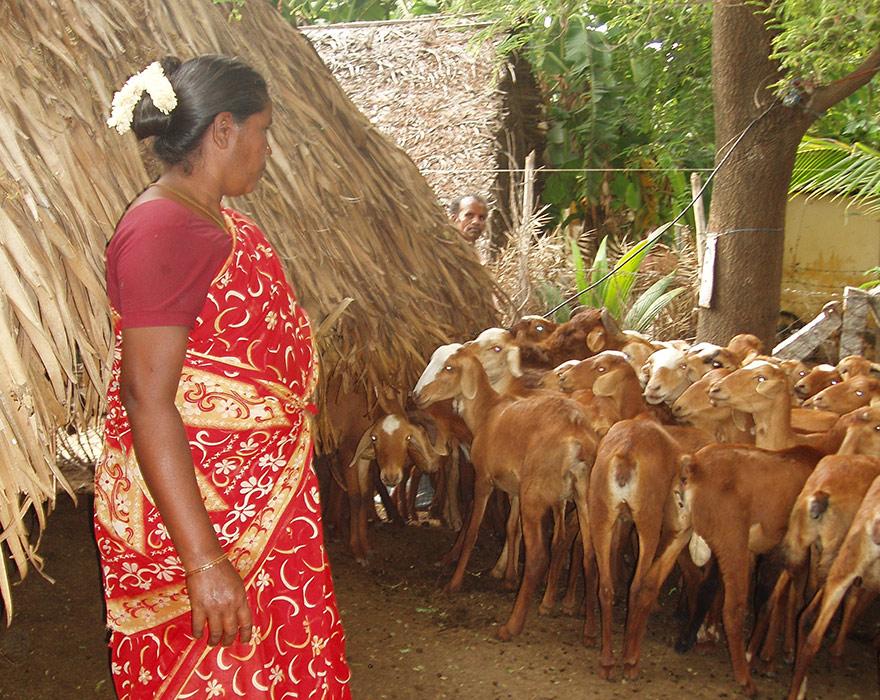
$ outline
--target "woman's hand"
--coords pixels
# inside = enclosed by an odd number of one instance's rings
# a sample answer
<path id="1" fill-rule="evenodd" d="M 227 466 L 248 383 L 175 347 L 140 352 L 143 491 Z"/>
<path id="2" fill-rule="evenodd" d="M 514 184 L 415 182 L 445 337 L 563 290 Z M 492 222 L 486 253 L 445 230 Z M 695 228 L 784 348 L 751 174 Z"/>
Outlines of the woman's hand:
<path id="1" fill-rule="evenodd" d="M 195 639 L 203 638 L 206 623 L 209 635 L 207 642 L 210 646 L 222 645 L 229 646 L 238 634 L 241 643 L 246 644 L 250 642 L 253 629 L 252 615 L 247 599 L 243 582 L 233 565 L 226 559 L 211 568 L 194 573 L 187 577 L 187 585 L 192 611 L 192 634 Z"/>

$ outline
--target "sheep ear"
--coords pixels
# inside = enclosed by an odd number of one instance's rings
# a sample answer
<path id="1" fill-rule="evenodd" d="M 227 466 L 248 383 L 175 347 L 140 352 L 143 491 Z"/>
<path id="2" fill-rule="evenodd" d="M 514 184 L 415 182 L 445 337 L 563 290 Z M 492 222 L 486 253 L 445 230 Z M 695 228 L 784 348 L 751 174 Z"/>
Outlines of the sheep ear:
<path id="1" fill-rule="evenodd" d="M 512 376 L 521 378 L 522 374 L 520 348 L 517 346 L 510 346 L 506 353 L 506 357 L 509 370 Z"/>
<path id="2" fill-rule="evenodd" d="M 701 370 L 705 368 L 705 366 L 698 357 L 694 356 L 686 359 L 685 361 L 687 369 L 686 370 L 686 378 L 690 383 L 694 383 L 700 379 L 704 374 Z"/>
<path id="3" fill-rule="evenodd" d="M 410 448 L 413 452 L 417 466 L 425 471 L 430 472 L 436 471 L 440 454 L 429 443 L 425 432 L 422 428 L 418 427 L 412 432 L 412 439 L 410 442 Z"/>
<path id="4" fill-rule="evenodd" d="M 745 356 L 738 366 L 743 367 L 750 363 L 761 354 L 758 350 L 750 350 Z"/>
<path id="5" fill-rule="evenodd" d="M 363 459 L 367 460 L 371 460 L 375 458 L 375 450 L 371 438 L 372 433 L 376 423 L 372 423 L 363 434 L 360 439 L 349 464 L 349 468 L 353 467 L 357 462 Z"/>
<path id="6" fill-rule="evenodd" d="M 609 397 L 613 395 L 615 387 L 618 383 L 615 376 L 616 373 L 612 372 L 599 377 L 593 382 L 592 391 L 595 396 Z"/>
<path id="7" fill-rule="evenodd" d="M 472 400 L 476 396 L 477 388 L 476 368 L 475 363 L 471 362 L 462 366 L 461 383 L 461 392 L 463 397 L 467 400 Z"/>
<path id="8" fill-rule="evenodd" d="M 876 363 L 871 363 L 869 370 L 869 376 L 880 377 L 880 364 Z"/>
<path id="9" fill-rule="evenodd" d="M 604 350 L 606 345 L 606 332 L 604 326 L 597 326 L 588 333 L 586 339 L 586 344 L 589 350 L 595 353 L 598 353 Z"/>
<path id="10" fill-rule="evenodd" d="M 757 393 L 763 396 L 770 397 L 778 393 L 778 382 L 770 380 L 772 381 L 766 381 L 758 384 L 756 388 Z"/>

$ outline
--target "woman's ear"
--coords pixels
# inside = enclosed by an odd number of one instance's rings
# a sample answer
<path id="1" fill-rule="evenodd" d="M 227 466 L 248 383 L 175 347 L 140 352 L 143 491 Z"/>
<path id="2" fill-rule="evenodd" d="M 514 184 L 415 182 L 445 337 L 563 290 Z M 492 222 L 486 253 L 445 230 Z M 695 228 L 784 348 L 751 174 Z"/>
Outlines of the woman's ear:
<path id="1" fill-rule="evenodd" d="M 210 133 L 212 141 L 219 149 L 225 149 L 230 145 L 233 130 L 236 126 L 235 121 L 231 112 L 220 112 L 215 116 L 210 128 Z"/>

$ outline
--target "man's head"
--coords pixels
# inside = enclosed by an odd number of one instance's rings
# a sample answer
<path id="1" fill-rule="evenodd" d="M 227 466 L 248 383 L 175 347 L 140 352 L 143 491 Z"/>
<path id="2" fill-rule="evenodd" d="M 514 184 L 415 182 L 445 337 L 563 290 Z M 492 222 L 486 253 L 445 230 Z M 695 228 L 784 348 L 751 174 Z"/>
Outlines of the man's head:
<path id="1" fill-rule="evenodd" d="M 482 234 L 486 228 L 488 212 L 488 206 L 485 199 L 477 195 L 466 195 L 453 201 L 449 209 L 450 217 L 464 239 L 470 243 L 474 243 Z"/>

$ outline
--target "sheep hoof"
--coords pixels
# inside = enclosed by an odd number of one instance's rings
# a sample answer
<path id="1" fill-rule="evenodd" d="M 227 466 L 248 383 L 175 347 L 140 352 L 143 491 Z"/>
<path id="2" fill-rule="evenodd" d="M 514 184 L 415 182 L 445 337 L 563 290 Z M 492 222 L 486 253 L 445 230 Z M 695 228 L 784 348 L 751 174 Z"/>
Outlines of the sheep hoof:
<path id="1" fill-rule="evenodd" d="M 598 674 L 600 678 L 606 681 L 610 681 L 613 680 L 614 672 L 614 666 L 613 661 L 611 664 L 607 665 L 600 663 L 598 670 Z"/>
<path id="2" fill-rule="evenodd" d="M 513 636 L 509 630 L 506 625 L 505 625 L 497 630 L 496 635 L 497 639 L 501 641 L 507 642 L 511 640 Z"/>
<path id="3" fill-rule="evenodd" d="M 625 678 L 628 680 L 637 680 L 640 674 L 640 670 L 638 662 L 633 664 L 624 664 L 624 669 L 623 673 Z"/>
<path id="4" fill-rule="evenodd" d="M 541 616 L 547 616 L 551 615 L 554 611 L 554 605 L 546 605 L 543 603 L 541 603 L 538 608 L 538 614 Z"/>

